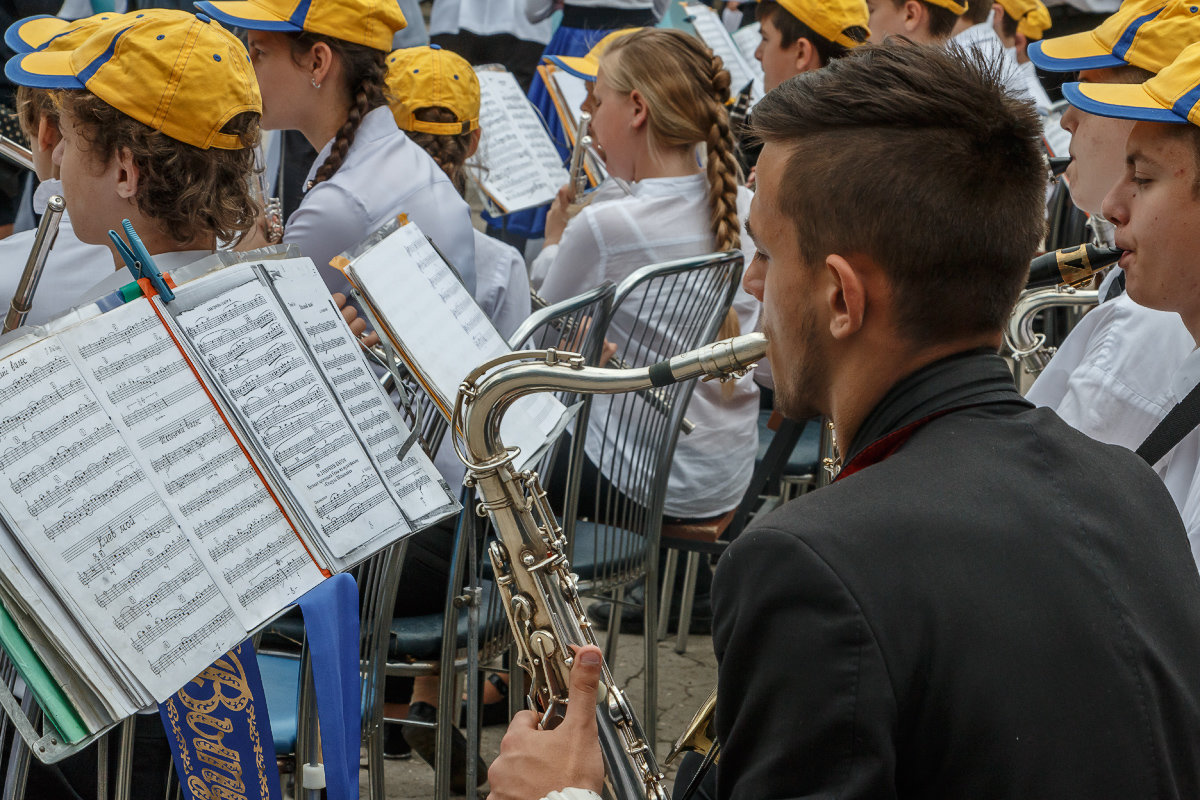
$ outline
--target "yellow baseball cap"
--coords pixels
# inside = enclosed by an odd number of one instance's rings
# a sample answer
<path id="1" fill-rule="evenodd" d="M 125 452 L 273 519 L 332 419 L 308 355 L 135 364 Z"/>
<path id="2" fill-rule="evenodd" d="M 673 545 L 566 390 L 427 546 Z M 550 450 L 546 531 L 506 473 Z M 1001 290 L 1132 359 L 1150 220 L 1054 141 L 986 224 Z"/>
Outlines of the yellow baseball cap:
<path id="1" fill-rule="evenodd" d="M 24 53 L 45 49 L 72 49 L 90 34 L 97 25 L 125 15 L 114 12 L 106 12 L 74 21 L 70 21 L 48 15 L 36 15 L 19 20 L 10 25 L 4 35 L 4 42 L 14 53 Z"/>
<path id="2" fill-rule="evenodd" d="M 238 137 L 220 130 L 233 116 L 248 111 L 262 113 L 261 98 L 247 51 L 236 37 L 206 16 L 166 9 L 148 9 L 115 17 L 96 26 L 86 38 L 71 50 L 46 49 L 17 55 L 5 64 L 5 75 L 16 84 L 45 89 L 85 89 L 132 118 L 179 141 L 201 148 L 240 149 L 244 146 Z"/>
<path id="3" fill-rule="evenodd" d="M 1200 125 L 1200 42 L 1187 46 L 1172 63 L 1163 69 L 1154 77 L 1141 84 L 1073 83 L 1064 84 L 1063 92 L 1072 105 L 1090 113 L 1103 116 L 1154 122 Z"/>
<path id="4" fill-rule="evenodd" d="M 577 77 L 589 82 L 595 82 L 598 71 L 599 62 L 603 54 L 614 41 L 634 33 L 643 28 L 625 28 L 610 33 L 599 40 L 588 52 L 585 56 L 577 57 L 550 55 L 544 57 L 546 61 Z"/>
<path id="5" fill-rule="evenodd" d="M 1045 31 L 1051 27 L 1052 21 L 1047 7 L 1039 0 L 996 0 L 1001 6 L 1009 17 L 1017 21 L 1017 31 L 1029 41 L 1041 40 Z"/>
<path id="6" fill-rule="evenodd" d="M 957 16 L 961 16 L 967 12 L 967 3 L 954 2 L 956 0 L 922 0 L 926 3 L 944 8 L 950 11 Z"/>
<path id="7" fill-rule="evenodd" d="M 846 30 L 853 27 L 861 27 L 864 31 L 868 30 L 869 11 L 865 0 L 777 0 L 779 6 L 827 40 L 852 49 L 861 43 L 844 34 Z"/>
<path id="8" fill-rule="evenodd" d="M 303 31 L 324 35 L 386 52 L 391 51 L 394 34 L 406 27 L 406 20 L 396 0 L 212 0 L 199 0 L 193 4 L 201 11 L 226 25 L 252 30 L 299 33 Z"/>
<path id="9" fill-rule="evenodd" d="M 1037 67 L 1050 71 L 1064 72 L 1131 65 L 1156 73 L 1171 63 L 1183 48 L 1200 38 L 1200 5 L 1194 0 L 1127 0 L 1118 11 L 1092 31 L 1056 38 L 1032 44 L 1028 49 L 1029 58 Z"/>
<path id="10" fill-rule="evenodd" d="M 387 64 L 386 84 L 394 99 L 390 105 L 398 127 L 404 130 L 443 135 L 455 135 L 469 132 L 478 128 L 480 109 L 480 87 L 478 79 L 471 65 L 459 55 L 435 45 L 399 49 L 388 55 Z M 415 110 L 433 106 L 444 107 L 455 114 L 457 122 L 429 122 L 416 119 Z"/>

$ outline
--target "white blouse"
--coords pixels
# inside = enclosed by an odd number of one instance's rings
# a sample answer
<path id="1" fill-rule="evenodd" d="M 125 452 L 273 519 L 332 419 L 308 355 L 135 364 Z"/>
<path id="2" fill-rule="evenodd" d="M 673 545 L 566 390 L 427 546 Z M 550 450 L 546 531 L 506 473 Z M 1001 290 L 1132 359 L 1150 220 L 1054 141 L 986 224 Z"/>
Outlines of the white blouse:
<path id="1" fill-rule="evenodd" d="M 539 292 L 549 302 L 563 300 L 611 279 L 617 283 L 642 266 L 709 253 L 715 248 L 709 222 L 706 176 L 699 174 L 683 177 L 648 179 L 632 184 L 632 195 L 594 201 L 569 222 L 559 245 L 543 249 L 534 266 L 546 275 Z M 667 486 L 665 515 L 691 518 L 715 516 L 736 507 L 749 483 L 757 451 L 758 388 L 750 375 L 727 384 L 703 381 L 696 386 L 685 415 L 697 426 L 692 433 L 679 435 Z M 603 423 L 613 398 L 598 394 L 593 400 L 585 448 L 589 458 L 623 491 L 634 468 L 624 454 L 616 451 L 617 426 Z M 755 330 L 760 310 L 759 302 L 739 287 L 733 304 L 743 333 Z M 633 310 L 628 307 L 615 313 L 606 338 L 621 345 L 634 327 Z M 739 190 L 739 216 L 744 220 L 752 194 L 744 188 Z M 748 261 L 754 249 L 743 229 L 741 247 Z M 669 345 L 659 358 L 676 355 L 680 348 Z M 675 339 L 668 330 L 663 337 L 668 343 Z M 601 461 L 601 449 L 609 454 Z"/>

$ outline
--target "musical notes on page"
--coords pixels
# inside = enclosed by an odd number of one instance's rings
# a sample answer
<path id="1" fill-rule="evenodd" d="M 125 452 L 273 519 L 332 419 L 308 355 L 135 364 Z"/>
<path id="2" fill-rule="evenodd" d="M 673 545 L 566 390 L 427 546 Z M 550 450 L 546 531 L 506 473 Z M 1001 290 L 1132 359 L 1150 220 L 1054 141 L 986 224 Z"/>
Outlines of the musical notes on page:
<path id="1" fill-rule="evenodd" d="M 63 342 L 48 338 L 0 361 L 0 394 L 8 394 L 7 409 L 28 407 L 48 396 L 56 397 L 59 418 L 72 420 L 67 426 L 54 422 L 54 413 L 9 426 L 0 438 L 0 477 L 10 488 L 0 496 L 5 521 L 31 559 L 59 588 L 72 611 L 86 623 L 97 644 L 119 657 L 131 674 L 157 699 L 168 696 L 211 661 L 211 654 L 235 644 L 244 634 L 224 597 L 215 592 L 190 609 L 195 615 L 165 618 L 158 611 L 165 596 L 199 597 L 212 582 L 194 548 L 155 491 L 150 478 L 122 438 L 110 432 L 117 424 Z M 66 469 L 48 470 L 43 467 L 66 453 L 80 453 Z M 219 619 L 228 618 L 207 628 L 196 626 L 203 619 Z M 102 340 L 94 329 L 83 340 L 96 343 Z"/>
<path id="2" fill-rule="evenodd" d="M 321 580 L 320 572 L 253 468 L 185 358 L 174 346 L 165 352 L 157 343 L 171 340 L 148 300 L 128 304 L 58 335 L 69 351 L 73 351 L 116 425 L 133 443 L 155 493 L 161 496 L 196 549 L 199 558 L 246 629 L 257 625 Z M 228 532 L 248 527 L 258 520 L 260 540 L 286 543 L 266 554 L 258 541 L 243 541 L 239 547 L 222 547 Z M 242 323 L 228 321 L 209 335 L 223 338 L 235 351 L 249 334 Z M 291 568 L 299 579 L 285 583 L 270 581 L 275 572 Z M 106 348 L 96 349 L 90 342 L 106 342 Z M 128 386 L 141 387 L 135 394 L 124 391 Z M 257 590 L 270 582 L 271 591 Z"/>
<path id="3" fill-rule="evenodd" d="M 332 300 L 323 294 L 324 281 L 309 259 L 279 261 L 268 265 L 272 283 L 308 347 L 316 356 L 334 392 L 397 504 L 403 511 L 413 530 L 419 530 L 458 510 L 458 504 L 420 446 L 411 446 L 401 453 L 410 436 L 410 431 L 359 352 L 359 346 Z"/>
<path id="4" fill-rule="evenodd" d="M 247 282 L 189 307 L 187 284 L 176 292 L 178 302 L 190 309 L 177 314 L 177 320 L 201 359 L 216 376 L 215 386 L 230 402 L 290 494 L 335 557 L 341 558 L 364 542 L 383 535 L 406 530 L 405 522 L 332 396 L 301 349 L 293 329 L 268 288 L 246 267 Z M 258 548 L 253 556 L 274 558 L 274 554 Z M 276 565 L 286 574 L 287 562 Z M 228 330 L 245 331 L 230 337 Z M 363 485 L 363 491 L 348 491 Z"/>
<path id="5" fill-rule="evenodd" d="M 485 193 L 505 212 L 543 205 L 552 201 L 560 187 L 567 183 L 568 175 L 560 156 L 535 109 L 528 101 L 514 77 L 506 71 L 481 69 L 477 71 L 481 92 L 480 125 L 482 133 L 479 149 L 468 163 L 469 173 L 477 177 Z"/>
<path id="6" fill-rule="evenodd" d="M 353 281 L 364 293 L 413 372 L 420 376 L 447 418 L 463 378 L 479 364 L 512 351 L 414 222 L 404 225 L 351 263 L 349 270 Z M 537 455 L 560 429 L 566 410 L 551 394 L 538 393 L 518 400 L 502 420 L 502 435 L 506 444 L 520 446 L 519 468 Z"/>
<path id="7" fill-rule="evenodd" d="M 695 4 L 684 7 L 688 16 L 699 37 L 723 62 L 731 77 L 731 94 L 735 95 L 754 82 L 756 93 L 752 94 L 752 99 L 756 101 L 762 97 L 762 70 L 756 59 L 744 55 L 742 50 L 725 27 L 716 11 L 709 7 Z M 744 34 L 745 44 L 752 40 L 752 34 Z"/>

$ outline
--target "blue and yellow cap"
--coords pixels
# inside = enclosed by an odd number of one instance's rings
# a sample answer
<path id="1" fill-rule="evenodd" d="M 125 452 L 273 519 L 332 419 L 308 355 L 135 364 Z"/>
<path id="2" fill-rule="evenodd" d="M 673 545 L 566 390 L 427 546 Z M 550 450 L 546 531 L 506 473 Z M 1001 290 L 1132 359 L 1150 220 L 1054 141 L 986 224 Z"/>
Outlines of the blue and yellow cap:
<path id="1" fill-rule="evenodd" d="M 71 49 L 46 48 L 14 56 L 5 65 L 5 75 L 16 84 L 35 88 L 76 90 L 87 89 L 103 101 L 136 120 L 174 139 L 200 148 L 243 149 L 241 138 L 221 130 L 234 116 L 247 111 L 261 113 L 261 97 L 247 51 L 235 36 L 207 17 L 170 9 L 147 9 L 100 22 Z"/>
<path id="2" fill-rule="evenodd" d="M 1160 0 L 1127 0 L 1116 13 L 1092 31 L 1048 40 L 1030 45 L 1028 52 L 1030 60 L 1044 70 L 1063 72 L 1131 65 L 1156 73 L 1172 63 L 1180 52 L 1191 43 L 1200 40 L 1200 0 L 1175 0 L 1165 3 Z"/>
<path id="3" fill-rule="evenodd" d="M 369 47 L 386 53 L 391 51 L 394 34 L 406 27 L 406 20 L 396 0 L 212 0 L 197 0 L 196 8 L 227 25 L 252 30 L 296 33 L 306 31 Z"/>
<path id="4" fill-rule="evenodd" d="M 1141 84 L 1075 83 L 1064 84 L 1063 93 L 1071 104 L 1089 113 L 1102 116 L 1153 122 L 1200 125 L 1200 41 L 1185 48 L 1173 62 L 1154 77 Z"/>
<path id="5" fill-rule="evenodd" d="M 4 35 L 4 42 L 14 52 L 20 54 L 47 49 L 72 49 L 89 36 L 92 30 L 98 25 L 126 15 L 113 12 L 105 12 L 74 21 L 70 21 L 48 15 L 36 15 L 19 20 L 8 27 Z"/>
<path id="6" fill-rule="evenodd" d="M 594 82 L 598 73 L 599 63 L 603 54 L 614 41 L 634 33 L 643 28 L 625 28 L 610 33 L 599 40 L 588 52 L 585 56 L 567 56 L 549 55 L 544 57 L 546 61 L 567 72 L 588 82 Z"/>

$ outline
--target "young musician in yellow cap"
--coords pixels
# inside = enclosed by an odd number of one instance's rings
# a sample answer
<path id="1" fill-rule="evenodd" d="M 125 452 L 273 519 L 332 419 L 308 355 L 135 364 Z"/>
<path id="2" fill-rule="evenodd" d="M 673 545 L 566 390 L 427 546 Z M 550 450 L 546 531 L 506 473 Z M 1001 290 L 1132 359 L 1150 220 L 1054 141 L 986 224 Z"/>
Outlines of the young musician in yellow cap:
<path id="1" fill-rule="evenodd" d="M 1124 174 L 1104 199 L 1103 213 L 1115 226 L 1115 245 L 1125 251 L 1119 262 L 1130 298 L 1145 307 L 1176 314 L 1196 344 L 1200 342 L 1200 186 L 1200 46 L 1190 43 L 1171 64 L 1141 84 L 1065 83 L 1064 95 L 1071 103 L 1093 114 L 1134 121 L 1126 146 Z M 1139 452 L 1156 468 L 1179 507 L 1191 542 L 1193 557 L 1200 563 L 1200 437 L 1193 417 L 1171 430 L 1171 422 L 1164 421 L 1140 443 Z M 1159 398 L 1167 412 L 1162 420 L 1172 420 L 1177 403 L 1200 401 L 1200 395 L 1189 397 L 1200 382 L 1200 351 L 1192 350 L 1169 376 L 1163 369 Z M 1137 355 L 1155 360 L 1157 343 L 1139 337 L 1137 342 L 1122 342 L 1122 346 L 1142 345 Z"/>
<path id="2" fill-rule="evenodd" d="M 1034 64 L 1028 59 L 1027 48 L 1029 43 L 1041 40 L 1051 25 L 1051 18 L 1048 10 L 1041 0 L 1000 0 L 993 5 L 993 29 L 1007 51 L 1016 61 L 1018 71 L 1039 109 L 1049 109 L 1051 102 L 1042 83 L 1038 78 Z"/>
<path id="3" fill-rule="evenodd" d="M 68 308 L 68 303 L 100 278 L 111 263 L 111 254 L 105 245 L 82 243 L 74 233 L 69 214 L 63 213 L 51 251 L 46 260 L 40 288 L 35 294 L 26 324 L 41 324 Z M 34 210 L 39 215 L 45 213 L 49 197 L 63 194 L 58 165 L 53 161 L 53 153 L 61 139 L 58 108 L 52 90 L 18 86 L 15 95 L 19 122 L 29 141 L 38 183 L 33 195 Z M 56 17 L 36 17 L 20 21 L 6 32 L 6 42 L 14 52 L 19 53 L 42 49 L 70 49 L 89 34 L 90 29 L 116 15 L 105 13 L 72 23 Z M 0 281 L 0 303 L 11 302 L 37 232 L 31 228 L 0 240 L 0 264 L 4 265 Z"/>
<path id="4" fill-rule="evenodd" d="M 762 40 L 754 54 L 764 71 L 764 89 L 768 92 L 792 76 L 825 66 L 831 59 L 845 55 L 849 50 L 866 41 L 869 35 L 867 26 L 869 14 L 865 0 L 764 0 L 758 6 L 757 19 L 761 24 Z"/>
<path id="5" fill-rule="evenodd" d="M 1033 90 L 1019 70 L 1015 54 L 1007 51 L 992 22 L 992 3 L 987 0 L 976 0 L 967 4 L 967 10 L 958 20 L 948 44 L 968 52 L 974 50 L 982 54 L 984 59 L 997 65 L 1005 85 L 1014 96 L 1033 101 L 1041 113 L 1048 114 L 1050 109 L 1050 100 L 1043 89 Z"/>
<path id="6" fill-rule="evenodd" d="M 959 19 L 967 10 L 967 5 L 953 0 L 867 0 L 869 12 L 869 26 L 872 42 L 881 42 L 890 35 L 903 36 L 917 43 L 940 44 L 949 40 Z"/>
<path id="7" fill-rule="evenodd" d="M 1125 276 L 1118 267 L 1098 287 L 1102 302 L 1074 327 L 1027 394 L 1030 401 L 1054 409 L 1068 424 L 1101 441 L 1136 449 L 1173 406 L 1172 377 L 1195 347 L 1192 336 L 1176 314 L 1146 307 L 1120 288 Z M 1083 90 L 1109 86 L 1130 92 L 1170 64 L 1187 45 L 1200 39 L 1200 16 L 1192 2 L 1128 2 L 1093 31 L 1033 43 L 1029 49 L 1030 59 L 1044 70 L 1079 71 L 1079 84 L 1066 95 L 1071 104 L 1061 122 L 1071 134 L 1071 163 L 1065 174 L 1075 204 L 1102 220 L 1104 195 L 1125 175 L 1125 146 L 1134 122 L 1130 120 L 1098 115 L 1084 100 Z M 1191 499 L 1190 483 L 1200 461 L 1200 454 L 1188 465 L 1176 454 L 1162 473 L 1192 537 L 1200 533 L 1200 498 Z M 1111 244 L 1111 230 L 1104 224 L 1100 227 Z"/>
<path id="8" fill-rule="evenodd" d="M 45 48 L 10 58 L 4 71 L 17 84 L 56 91 L 61 138 L 54 154 L 75 233 L 82 242 L 111 246 L 107 233 L 128 217 L 161 269 L 168 271 L 212 253 L 218 241 L 233 242 L 254 226 L 259 210 L 248 186 L 254 167 L 253 148 L 258 140 L 261 103 L 245 48 L 238 39 L 209 18 L 178 11 L 148 10 L 104 21 L 70 49 Z M 93 299 L 130 281 L 114 248 L 109 266 L 111 275 L 75 299 L 80 302 Z"/>
<path id="9" fill-rule="evenodd" d="M 385 61 L 395 33 L 407 24 L 394 0 L 200 0 L 195 7 L 221 21 L 248 30 L 247 44 L 264 100 L 264 128 L 299 130 L 319 153 L 308 175 L 306 195 L 285 225 L 283 242 L 294 243 L 317 264 L 332 291 L 346 293 L 349 285 L 342 274 L 326 266 L 333 257 L 361 242 L 367 235 L 399 213 L 406 213 L 446 256 L 472 291 L 475 284 L 475 254 L 469 208 L 437 165 L 398 129 L 385 100 Z"/>

